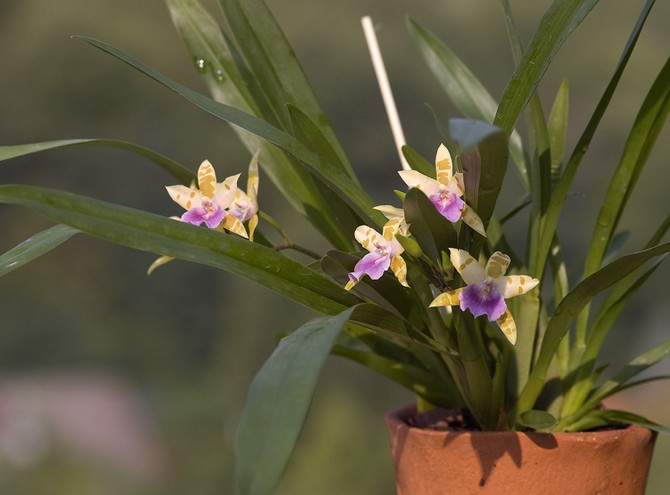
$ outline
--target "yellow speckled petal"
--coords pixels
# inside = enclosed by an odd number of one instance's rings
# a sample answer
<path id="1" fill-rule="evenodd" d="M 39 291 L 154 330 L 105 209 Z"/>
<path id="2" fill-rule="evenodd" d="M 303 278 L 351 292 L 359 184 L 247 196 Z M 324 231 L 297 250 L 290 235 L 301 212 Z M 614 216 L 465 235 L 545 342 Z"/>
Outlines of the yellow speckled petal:
<path id="1" fill-rule="evenodd" d="M 447 306 L 452 306 L 459 305 L 460 301 L 459 296 L 463 289 L 462 287 L 458 289 L 443 293 L 439 295 L 431 302 L 430 307 Z"/>
<path id="2" fill-rule="evenodd" d="M 505 273 L 510 264 L 510 258 L 506 255 L 499 251 L 495 251 L 490 257 L 487 263 L 485 270 L 487 276 L 493 279 L 498 279 L 502 277 Z"/>
<path id="3" fill-rule="evenodd" d="M 370 227 L 363 225 L 357 228 L 354 234 L 355 238 L 359 243 L 364 248 L 373 253 L 378 245 L 385 245 L 386 243 L 382 235 Z"/>
<path id="4" fill-rule="evenodd" d="M 222 228 L 248 239 L 248 235 L 243 223 L 232 214 L 226 214 L 222 223 L 221 224 Z"/>
<path id="5" fill-rule="evenodd" d="M 448 185 L 452 178 L 453 172 L 453 164 L 451 156 L 448 150 L 444 144 L 440 144 L 436 153 L 435 159 L 436 173 L 436 177 L 438 182 L 446 186 Z"/>
<path id="6" fill-rule="evenodd" d="M 198 186 L 201 193 L 208 198 L 213 198 L 216 190 L 216 174 L 213 166 L 208 160 L 204 160 L 198 169 L 197 177 L 198 179 Z"/>
<path id="7" fill-rule="evenodd" d="M 514 320 L 508 308 L 506 311 L 496 322 L 505 336 L 512 345 L 516 344 L 517 336 L 517 328 Z"/>
<path id="8" fill-rule="evenodd" d="M 506 299 L 523 294 L 529 291 L 539 284 L 539 280 L 525 275 L 510 275 L 505 277 L 504 278 L 504 289 L 501 291 L 505 299 Z"/>
<path id="9" fill-rule="evenodd" d="M 151 275 L 154 270 L 159 267 L 173 260 L 174 258 L 175 257 L 166 256 L 162 256 L 155 260 L 148 269 L 147 271 L 147 275 Z"/>
<path id="10" fill-rule="evenodd" d="M 166 190 L 172 199 L 186 210 L 202 205 L 202 196 L 198 191 L 182 185 L 175 185 L 173 186 L 166 186 Z"/>
<path id="11" fill-rule="evenodd" d="M 462 197 L 465 192 L 463 173 L 455 173 L 447 185 L 447 190 L 455 194 L 459 197 Z"/>
<path id="12" fill-rule="evenodd" d="M 477 284 L 480 283 L 486 279 L 486 273 L 484 269 L 467 251 L 459 249 L 450 248 L 450 258 L 452 263 L 467 285 Z"/>
<path id="13" fill-rule="evenodd" d="M 249 235 L 249 240 L 253 241 L 254 239 L 254 233 L 259 221 L 258 215 L 254 215 L 249 221 L 248 225 Z"/>
<path id="14" fill-rule="evenodd" d="M 483 223 L 480 217 L 478 216 L 466 203 L 461 211 L 461 220 L 478 233 L 484 237 L 486 237 L 486 234 Z"/>
<path id="15" fill-rule="evenodd" d="M 410 287 L 406 281 L 407 268 L 405 260 L 401 256 L 397 255 L 391 259 L 390 267 L 396 277 L 401 284 L 406 287 Z"/>

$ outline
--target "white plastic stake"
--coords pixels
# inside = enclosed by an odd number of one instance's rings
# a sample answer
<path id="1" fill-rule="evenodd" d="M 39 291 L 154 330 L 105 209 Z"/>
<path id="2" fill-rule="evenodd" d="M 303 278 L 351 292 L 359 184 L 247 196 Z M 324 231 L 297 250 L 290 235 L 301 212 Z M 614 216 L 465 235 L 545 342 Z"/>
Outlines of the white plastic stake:
<path id="1" fill-rule="evenodd" d="M 366 16 L 361 19 L 362 25 L 365 37 L 370 53 L 373 65 L 391 128 L 401 165 L 404 170 L 411 169 L 402 152 L 402 148 L 406 143 L 406 141 L 393 96 L 374 28 L 371 18 Z"/>

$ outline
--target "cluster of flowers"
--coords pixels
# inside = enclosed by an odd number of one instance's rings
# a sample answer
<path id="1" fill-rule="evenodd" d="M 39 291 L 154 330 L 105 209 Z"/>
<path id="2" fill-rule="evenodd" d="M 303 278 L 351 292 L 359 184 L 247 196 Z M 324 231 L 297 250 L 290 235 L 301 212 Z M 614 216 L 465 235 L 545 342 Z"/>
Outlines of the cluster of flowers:
<path id="1" fill-rule="evenodd" d="M 505 275 L 510 263 L 510 257 L 498 251 L 493 253 L 484 267 L 465 250 L 450 248 L 450 261 L 465 283 L 465 287 L 441 293 L 431 302 L 430 307 L 459 305 L 462 310 L 469 310 L 475 317 L 486 315 L 489 321 L 495 321 L 506 337 L 513 345 L 516 341 L 516 324 L 504 300 L 528 292 L 539 283 L 538 279 L 522 275 Z M 407 287 L 406 277 L 407 267 L 401 255 L 405 250 L 396 238 L 396 234 L 407 236 L 412 228 L 405 221 L 403 210 L 386 205 L 377 207 L 388 219 L 381 234 L 364 224 L 355 230 L 355 238 L 369 253 L 362 258 L 349 275 L 349 282 L 345 287 L 348 291 L 366 275 L 377 281 L 389 267 L 401 284 Z M 440 145 L 435 157 L 436 180 L 413 170 L 403 170 L 398 173 L 409 188 L 417 188 L 425 194 L 440 214 L 453 223 L 462 221 L 479 234 L 486 237 L 482 219 L 461 199 L 464 193 L 463 173 L 453 173 L 453 163 L 450 153 L 444 145 Z"/>
<path id="2" fill-rule="evenodd" d="M 168 186 L 167 190 L 172 199 L 187 210 L 178 220 L 196 225 L 205 224 L 208 228 L 222 231 L 226 230 L 251 240 L 258 221 L 258 154 L 250 162 L 246 194 L 237 187 L 238 175 L 231 176 L 218 184 L 213 166 L 206 160 L 200 165 L 197 176 L 199 184 L 188 187 L 181 185 Z M 510 257 L 498 251 L 493 253 L 484 267 L 465 250 L 450 247 L 450 261 L 467 286 L 439 294 L 431 303 L 431 307 L 459 305 L 462 310 L 469 310 L 475 318 L 486 314 L 489 321 L 496 322 L 506 337 L 513 345 L 516 341 L 516 324 L 504 300 L 528 292 L 539 283 L 538 279 L 522 275 L 505 275 L 510 263 Z M 366 275 L 373 280 L 378 280 L 389 268 L 403 286 L 410 287 L 406 281 L 407 265 L 402 256 L 404 249 L 395 235 L 410 236 L 411 226 L 406 223 L 403 210 L 389 205 L 377 207 L 388 219 L 381 233 L 366 225 L 359 226 L 354 233 L 355 239 L 369 252 L 355 266 L 344 289 L 350 290 Z M 451 155 L 444 145 L 440 145 L 435 157 L 436 180 L 413 170 L 403 170 L 398 173 L 409 188 L 417 188 L 425 194 L 439 213 L 452 223 L 463 221 L 481 236 L 486 236 L 482 220 L 462 199 L 465 190 L 462 173 L 454 173 Z M 151 266 L 150 271 L 170 260 L 170 257 L 161 257 Z M 243 222 L 248 222 L 248 234 Z"/>
<path id="3" fill-rule="evenodd" d="M 204 160 L 198 168 L 197 177 L 197 187 L 194 183 L 189 187 L 182 185 L 167 186 L 166 190 L 172 199 L 187 211 L 180 217 L 173 217 L 174 219 L 198 226 L 204 224 L 209 228 L 214 230 L 231 232 L 253 241 L 254 232 L 258 222 L 258 204 L 257 200 L 259 180 L 258 167 L 258 152 L 252 157 L 248 170 L 247 189 L 246 193 L 238 188 L 237 184 L 240 174 L 228 177 L 221 182 L 217 182 L 215 170 L 209 160 Z M 149 274 L 158 267 L 172 260 L 170 256 L 164 256 L 157 259 L 148 270 Z M 244 225 L 247 221 L 248 232 Z"/>

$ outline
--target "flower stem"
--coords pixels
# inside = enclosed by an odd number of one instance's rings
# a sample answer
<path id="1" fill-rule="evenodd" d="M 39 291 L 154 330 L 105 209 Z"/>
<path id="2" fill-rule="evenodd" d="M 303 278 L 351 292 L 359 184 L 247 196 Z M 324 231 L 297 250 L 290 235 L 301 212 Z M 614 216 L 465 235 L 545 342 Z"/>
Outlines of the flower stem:
<path id="1" fill-rule="evenodd" d="M 283 240 L 283 244 L 273 248 L 277 251 L 290 249 L 306 255 L 316 260 L 320 259 L 321 255 L 305 247 L 298 245 L 293 242 L 284 228 L 273 218 L 263 211 L 259 211 L 258 215 L 273 228 L 279 233 Z"/>

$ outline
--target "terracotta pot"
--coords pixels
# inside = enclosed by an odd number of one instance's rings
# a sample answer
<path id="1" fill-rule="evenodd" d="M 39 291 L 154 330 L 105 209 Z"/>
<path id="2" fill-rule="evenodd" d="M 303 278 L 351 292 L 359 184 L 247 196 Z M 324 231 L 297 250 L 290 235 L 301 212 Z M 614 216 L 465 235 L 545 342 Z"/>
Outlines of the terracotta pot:
<path id="1" fill-rule="evenodd" d="M 498 494 L 541 495 L 557 494 L 566 495 L 588 494 L 627 495 L 644 493 L 656 435 L 650 430 L 635 425 L 620 429 L 575 433 L 537 433 L 462 431 L 437 431 L 410 426 L 406 421 L 417 413 L 414 405 L 385 414 L 385 419 L 391 438 L 392 453 L 396 472 L 398 495 Z"/>

